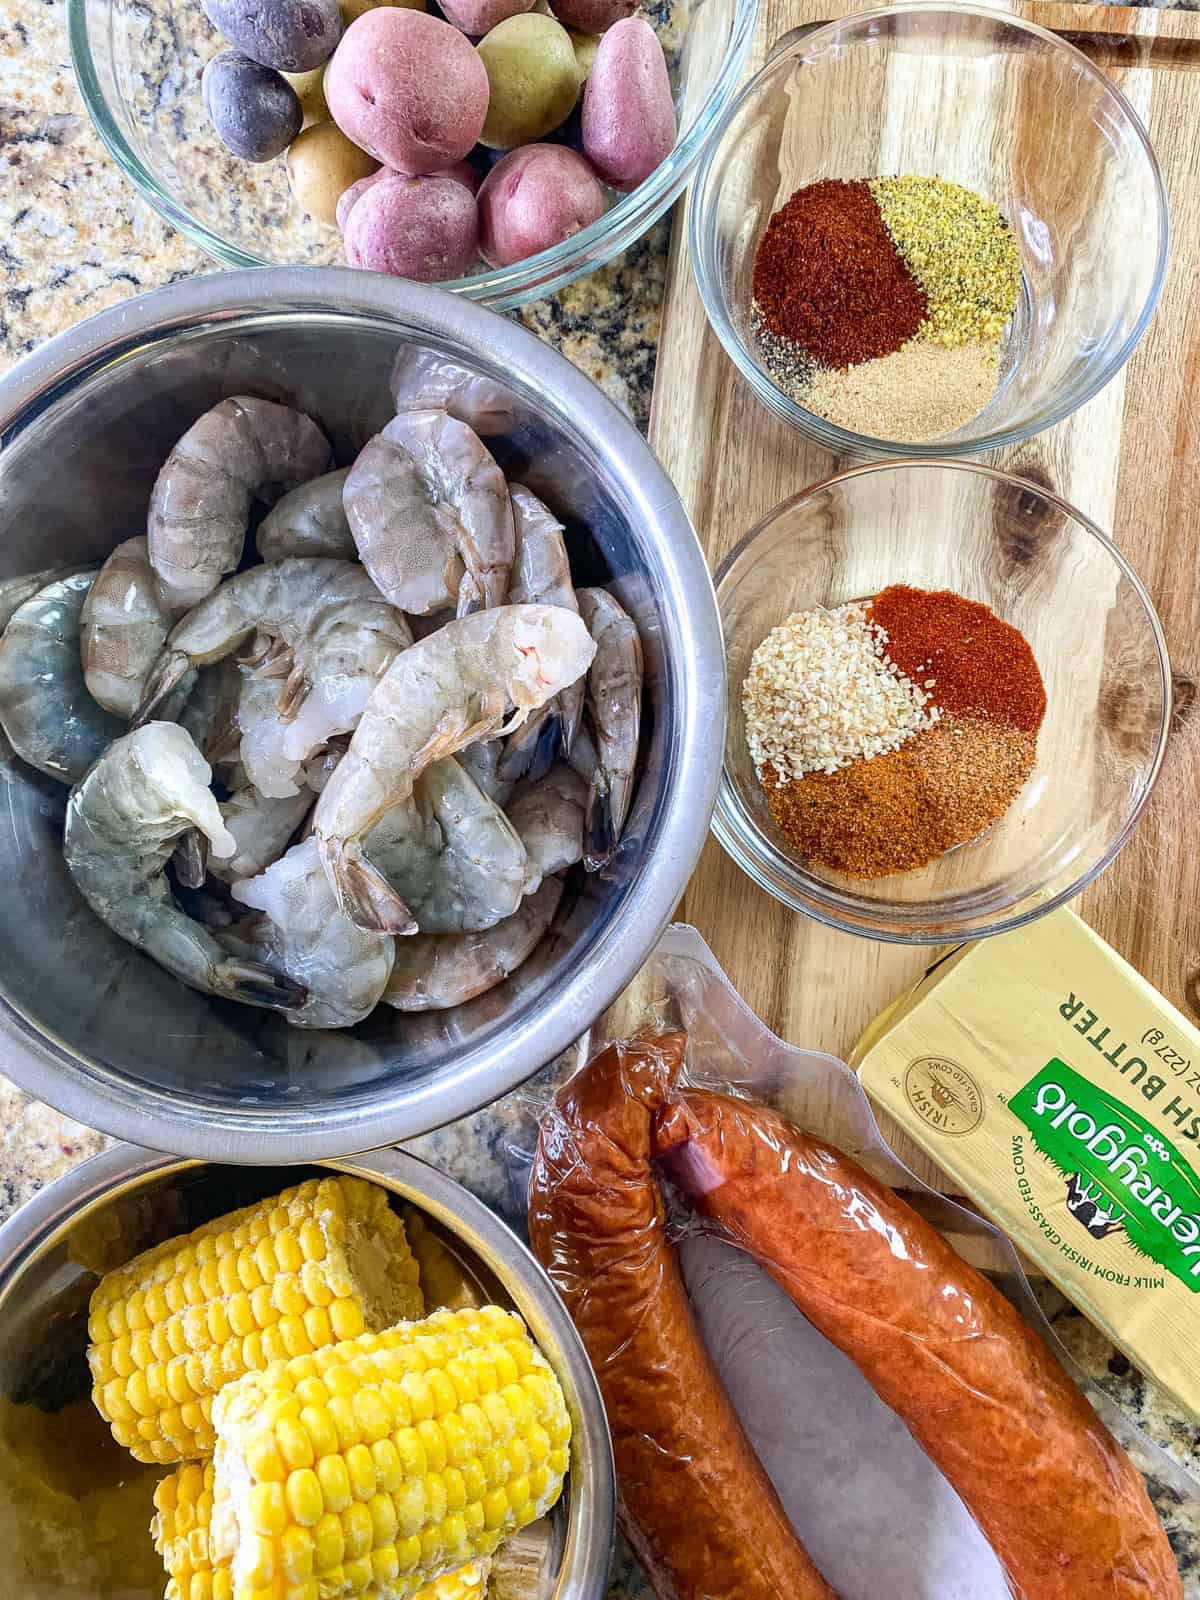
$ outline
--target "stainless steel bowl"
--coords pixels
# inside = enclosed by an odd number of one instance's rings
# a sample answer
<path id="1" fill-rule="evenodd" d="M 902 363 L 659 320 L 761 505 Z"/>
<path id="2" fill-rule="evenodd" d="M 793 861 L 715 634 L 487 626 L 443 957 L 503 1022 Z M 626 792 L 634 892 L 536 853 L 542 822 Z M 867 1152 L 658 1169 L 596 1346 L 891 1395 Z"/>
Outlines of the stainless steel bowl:
<path id="1" fill-rule="evenodd" d="M 129 1243 L 103 1265 L 118 1265 L 148 1243 L 279 1191 L 298 1179 L 295 1169 L 233 1169 L 169 1157 L 119 1144 L 47 1186 L 0 1228 L 0 1398 L 50 1410 L 87 1393 L 87 1304 L 98 1277 L 80 1260 L 94 1262 L 98 1238 Z M 565 1308 L 534 1258 L 501 1221 L 460 1185 L 409 1154 L 380 1150 L 368 1158 L 322 1163 L 322 1167 L 371 1179 L 421 1210 L 491 1302 L 515 1308 L 562 1382 L 572 1420 L 571 1468 L 562 1499 L 553 1512 L 542 1600 L 600 1600 L 605 1592 L 614 1530 L 615 1482 L 609 1431 L 594 1373 Z M 138 1237 L 138 1229 L 155 1216 L 166 1220 L 155 1235 Z"/>
<path id="2" fill-rule="evenodd" d="M 59 838 L 65 791 L 10 758 L 0 762 L 6 802 L 0 820 L 0 1068 L 33 1093 L 92 1126 L 143 1145 L 221 1161 L 299 1162 L 378 1147 L 428 1130 L 477 1108 L 523 1081 L 579 1035 L 630 980 L 670 918 L 706 836 L 720 770 L 725 702 L 721 630 L 706 563 L 676 492 L 637 430 L 569 363 L 511 322 L 439 291 L 351 270 L 310 268 L 210 274 L 137 298 L 54 339 L 0 381 L 0 577 L 99 556 L 144 527 L 148 492 L 167 451 L 192 419 L 225 395 L 248 391 L 297 402 L 324 421 L 345 461 L 389 416 L 388 372 L 399 345 L 433 348 L 510 387 L 522 416 L 496 453 L 565 516 L 586 578 L 609 582 L 638 621 L 646 651 L 646 693 L 640 775 L 623 845 L 607 873 L 573 882 L 554 930 L 506 985 L 453 1012 L 408 1016 L 382 1010 L 350 1034 L 295 1031 L 273 1015 L 194 994 L 110 933 L 77 896 L 62 860 Z"/>

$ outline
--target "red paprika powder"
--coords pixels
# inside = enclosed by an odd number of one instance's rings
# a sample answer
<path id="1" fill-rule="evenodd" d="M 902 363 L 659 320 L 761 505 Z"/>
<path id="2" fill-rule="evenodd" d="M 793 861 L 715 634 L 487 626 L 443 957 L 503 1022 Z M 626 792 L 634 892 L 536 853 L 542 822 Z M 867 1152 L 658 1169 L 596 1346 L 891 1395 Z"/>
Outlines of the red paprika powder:
<path id="1" fill-rule="evenodd" d="M 766 329 L 797 344 L 822 365 L 840 369 L 893 353 L 916 334 L 926 316 L 927 298 L 894 244 L 867 181 L 824 180 L 800 189 L 771 218 L 756 253 L 752 281 L 754 299 Z"/>
<path id="2" fill-rule="evenodd" d="M 869 605 L 868 620 L 886 631 L 888 657 L 911 681 L 928 688 L 935 704 L 949 714 L 982 716 L 1036 734 L 1048 704 L 1042 677 L 1029 644 L 1017 629 L 1000 619 L 986 606 L 948 591 L 928 591 L 895 584 L 882 591 Z"/>

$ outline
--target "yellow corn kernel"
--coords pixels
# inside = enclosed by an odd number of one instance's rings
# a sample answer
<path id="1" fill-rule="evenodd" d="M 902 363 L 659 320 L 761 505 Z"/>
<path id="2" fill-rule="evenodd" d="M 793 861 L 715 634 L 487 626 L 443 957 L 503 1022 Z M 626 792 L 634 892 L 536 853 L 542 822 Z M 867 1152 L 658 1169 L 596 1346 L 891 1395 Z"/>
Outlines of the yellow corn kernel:
<path id="1" fill-rule="evenodd" d="M 377 1483 L 380 1492 L 393 1494 L 403 1481 L 403 1471 L 400 1456 L 395 1444 L 391 1439 L 381 1439 L 371 1446 L 371 1452 L 376 1471 Z"/>
<path id="2" fill-rule="evenodd" d="M 410 1480 L 393 1494 L 394 1509 L 397 1513 L 399 1530 L 407 1537 L 418 1535 L 427 1520 L 427 1501 L 425 1485 L 424 1477 Z"/>
<path id="3" fill-rule="evenodd" d="M 254 1484 L 249 1499 L 251 1521 L 255 1531 L 265 1535 L 282 1533 L 287 1525 L 287 1507 L 282 1486 L 275 1482 Z"/>
<path id="4" fill-rule="evenodd" d="M 344 1558 L 344 1538 L 340 1518 L 331 1511 L 322 1516 L 314 1530 L 313 1539 L 314 1559 L 318 1571 L 325 1573 L 335 1566 L 341 1564 Z"/>
<path id="5" fill-rule="evenodd" d="M 421 1439 L 426 1455 L 428 1470 L 435 1472 L 443 1470 L 447 1463 L 446 1445 L 443 1430 L 433 1420 L 427 1420 L 417 1424 L 417 1431 Z"/>
<path id="6" fill-rule="evenodd" d="M 89 1358 L 96 1403 L 117 1436 L 143 1461 L 173 1462 L 211 1452 L 215 1440 L 209 1422 L 212 1396 L 242 1375 L 401 1319 L 419 1318 L 422 1308 L 417 1265 L 385 1191 L 360 1179 L 337 1176 L 300 1183 L 274 1199 L 208 1222 L 183 1239 L 168 1240 L 106 1275 L 94 1292 L 88 1314 Z M 355 1252 L 359 1244 L 382 1245 L 388 1268 L 385 1286 L 359 1277 Z M 367 1444 L 382 1436 L 375 1421 L 364 1431 Z"/>
<path id="7" fill-rule="evenodd" d="M 275 1434 L 281 1456 L 291 1469 L 311 1467 L 315 1459 L 311 1439 L 298 1418 L 288 1416 L 280 1419 L 275 1425 Z M 290 1400 L 295 1404 L 295 1396 L 289 1396 Z"/>
<path id="8" fill-rule="evenodd" d="M 370 1515 L 365 1505 L 356 1501 L 349 1506 L 342 1515 L 342 1524 L 347 1556 L 350 1560 L 356 1560 L 369 1553 L 372 1547 L 373 1529 Z"/>
<path id="9" fill-rule="evenodd" d="M 354 1499 L 344 1458 L 340 1455 L 327 1457 L 317 1462 L 316 1472 L 324 1503 L 328 1510 L 341 1514 Z"/>
<path id="10" fill-rule="evenodd" d="M 314 1537 L 305 1526 L 294 1526 L 283 1531 L 279 1543 L 280 1565 L 287 1580 L 294 1585 L 312 1577 L 314 1565 Z"/>
<path id="11" fill-rule="evenodd" d="M 365 1329 L 365 1323 L 361 1309 L 356 1301 L 344 1298 L 333 1301 L 329 1309 L 331 1324 L 339 1341 L 357 1338 Z"/>
<path id="12" fill-rule="evenodd" d="M 373 1581 L 373 1573 L 369 1554 L 347 1561 L 344 1565 L 346 1592 L 355 1595 L 366 1595 Z"/>
<path id="13" fill-rule="evenodd" d="M 318 1476 L 309 1468 L 301 1468 L 291 1473 L 288 1477 L 285 1490 L 288 1507 L 296 1522 L 305 1527 L 315 1527 L 325 1510 L 325 1502 Z"/>
<path id="14" fill-rule="evenodd" d="M 247 1462 L 254 1477 L 260 1480 L 283 1483 L 288 1475 L 288 1470 L 280 1453 L 273 1433 L 265 1428 L 248 1439 L 245 1448 Z"/>
<path id="15" fill-rule="evenodd" d="M 315 1460 L 334 1455 L 339 1449 L 337 1433 L 327 1408 L 320 1404 L 304 1405 L 299 1421 L 310 1441 L 313 1455 Z"/>

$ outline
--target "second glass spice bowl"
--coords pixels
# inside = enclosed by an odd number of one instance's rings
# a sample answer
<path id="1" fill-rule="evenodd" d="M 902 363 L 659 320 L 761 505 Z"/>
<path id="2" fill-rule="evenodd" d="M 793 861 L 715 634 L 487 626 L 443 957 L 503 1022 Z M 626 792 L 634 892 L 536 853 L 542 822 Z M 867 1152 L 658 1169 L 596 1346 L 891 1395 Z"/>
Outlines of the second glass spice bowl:
<path id="1" fill-rule="evenodd" d="M 873 457 L 966 455 L 1012 443 L 1053 425 L 1093 397 L 1126 363 L 1154 312 L 1168 259 L 1169 225 L 1166 191 L 1148 136 L 1128 101 L 1088 57 L 1060 36 L 1020 18 L 970 4 L 918 2 L 860 14 L 807 31 L 780 47 L 726 111 L 700 164 L 689 208 L 691 256 L 707 314 L 726 350 L 760 400 L 781 418 L 839 453 Z M 902 354 L 840 372 L 843 356 L 810 372 L 812 344 L 763 353 L 753 302 L 754 262 L 769 221 L 795 192 L 829 180 L 896 179 L 916 180 L 918 204 L 907 214 L 929 204 L 931 178 L 972 192 L 997 209 L 1020 254 L 1020 287 L 996 348 L 987 329 L 986 374 L 972 366 L 967 348 L 948 353 L 918 336 Z M 958 236 L 949 251 L 963 257 L 957 276 L 934 260 L 931 272 L 949 278 L 948 316 L 960 318 L 978 283 L 969 242 Z M 925 277 L 882 201 L 883 222 L 919 277 Z M 817 292 L 808 271 L 795 289 L 809 313 Z M 946 218 L 917 217 L 945 245 Z M 920 389 L 919 415 L 907 419 L 907 397 Z M 916 243 L 929 269 L 929 231 Z M 857 204 L 872 207 L 861 185 Z M 789 244 L 784 260 L 801 259 Z"/>
<path id="2" fill-rule="evenodd" d="M 1145 588 L 1118 549 L 1082 514 L 1034 483 L 973 463 L 909 461 L 861 466 L 811 487 L 777 507 L 744 538 L 719 567 L 715 582 L 727 649 L 729 709 L 724 765 L 712 827 L 721 845 L 754 881 L 785 904 L 835 928 L 891 942 L 933 944 L 978 938 L 1011 929 L 1071 899 L 1106 868 L 1128 839 L 1157 779 L 1166 743 L 1171 703 L 1170 670 L 1161 625 Z M 801 857 L 776 824 L 749 751 L 742 689 L 759 643 L 793 613 L 871 600 L 893 584 L 946 592 L 983 604 L 1024 636 L 1039 667 L 1048 700 L 1032 770 L 1006 812 L 981 834 L 918 869 L 869 878 L 853 877 Z M 854 687 L 845 677 L 830 687 L 827 674 L 820 692 L 843 698 Z M 870 762 L 859 763 L 866 784 L 883 772 Z M 842 827 L 866 826 L 866 806 L 858 817 L 842 817 Z M 921 824 L 924 802 L 919 792 L 911 816 Z M 965 745 L 959 761 L 976 759 Z"/>

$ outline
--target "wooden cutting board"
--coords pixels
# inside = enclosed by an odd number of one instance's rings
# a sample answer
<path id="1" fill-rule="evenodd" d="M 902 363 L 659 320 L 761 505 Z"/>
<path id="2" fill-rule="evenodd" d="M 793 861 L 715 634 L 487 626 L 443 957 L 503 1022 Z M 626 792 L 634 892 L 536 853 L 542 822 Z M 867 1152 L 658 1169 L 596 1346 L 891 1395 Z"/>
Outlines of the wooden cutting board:
<path id="1" fill-rule="evenodd" d="M 1174 673 L 1177 712 L 1163 777 L 1132 841 L 1108 872 L 1076 902 L 1076 910 L 1193 1020 L 1200 1014 L 1200 718 L 1192 716 L 1200 667 L 1200 16 L 1176 11 L 1029 2 L 1004 8 L 1065 34 L 1120 86 L 1148 127 L 1171 194 L 1173 233 L 1171 266 L 1156 317 L 1129 365 L 1095 400 L 1052 431 L 991 455 L 989 462 L 1053 487 L 1112 534 L 1152 592 L 1166 631 Z M 691 270 L 681 207 L 671 253 L 650 430 L 651 442 L 678 487 L 714 568 L 741 536 L 782 499 L 850 464 L 788 428 L 758 403 L 708 326 Z M 745 999 L 773 1030 L 789 1041 L 845 1056 L 869 1020 L 918 977 L 938 952 L 885 945 L 831 931 L 787 910 L 751 883 L 710 837 L 680 912 L 702 932 Z M 764 0 L 751 63 L 754 71 L 789 30 L 865 9 L 841 0 Z M 902 1154 L 932 1183 L 939 1175 L 912 1145 L 896 1140 Z"/>

